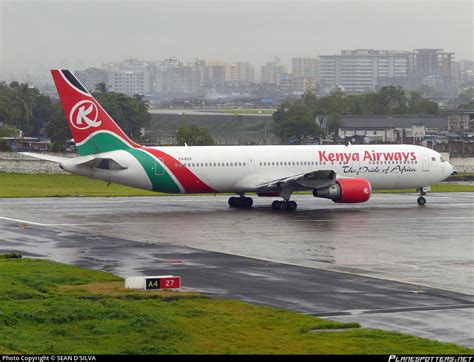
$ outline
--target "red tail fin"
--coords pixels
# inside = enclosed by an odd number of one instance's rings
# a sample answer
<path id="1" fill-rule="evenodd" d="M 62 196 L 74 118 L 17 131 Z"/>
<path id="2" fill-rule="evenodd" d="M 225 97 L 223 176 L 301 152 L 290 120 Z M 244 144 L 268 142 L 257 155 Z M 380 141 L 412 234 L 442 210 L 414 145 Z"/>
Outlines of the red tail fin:
<path id="1" fill-rule="evenodd" d="M 128 137 L 79 81 L 69 70 L 51 70 L 52 75 L 67 119 L 76 145 L 82 143 L 95 134 L 100 133 L 107 133 L 112 134 L 126 143 L 131 147 L 140 147 Z"/>

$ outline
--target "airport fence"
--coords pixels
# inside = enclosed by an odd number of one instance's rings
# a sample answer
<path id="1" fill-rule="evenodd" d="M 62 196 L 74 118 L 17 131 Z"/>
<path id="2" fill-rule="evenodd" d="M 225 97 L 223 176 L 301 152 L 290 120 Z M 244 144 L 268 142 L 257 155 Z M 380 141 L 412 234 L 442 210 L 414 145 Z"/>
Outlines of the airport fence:
<path id="1" fill-rule="evenodd" d="M 57 163 L 56 163 L 27 156 L 14 152 L 0 152 L 0 172 L 32 174 L 60 174 L 65 172 L 61 170 Z M 75 154 L 65 153 L 49 153 L 52 155 L 63 157 L 73 157 Z"/>

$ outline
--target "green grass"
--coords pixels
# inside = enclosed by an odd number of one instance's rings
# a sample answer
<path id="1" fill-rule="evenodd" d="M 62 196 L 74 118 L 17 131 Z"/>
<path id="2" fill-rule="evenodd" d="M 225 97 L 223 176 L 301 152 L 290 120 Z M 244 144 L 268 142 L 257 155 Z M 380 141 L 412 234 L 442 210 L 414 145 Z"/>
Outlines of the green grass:
<path id="1" fill-rule="evenodd" d="M 133 188 L 116 184 L 111 184 L 108 187 L 106 182 L 98 180 L 93 180 L 82 176 L 58 174 L 22 174 L 0 173 L 0 197 L 8 198 L 27 197 L 43 197 L 66 196 L 143 196 L 160 195 L 154 192 L 143 190 Z"/>
<path id="2" fill-rule="evenodd" d="M 447 183 L 439 183 L 431 186 L 431 192 L 474 192 L 474 185 L 467 185 Z M 405 190 L 382 190 L 374 191 L 374 193 L 414 193 L 417 191 L 414 189 L 407 189 Z"/>
<path id="3" fill-rule="evenodd" d="M 249 115 L 268 114 L 272 114 L 277 110 L 275 109 L 213 109 L 212 112 L 223 113 L 229 113 L 237 115 L 243 114 L 241 115 Z"/>
<path id="4" fill-rule="evenodd" d="M 93 180 L 82 176 L 58 174 L 47 175 L 43 174 L 22 174 L 0 173 L 0 198 L 37 197 L 76 196 L 100 196 L 104 197 L 121 196 L 161 196 L 169 194 L 152 192 L 115 184 L 108 186 L 106 182 L 98 180 Z M 432 186 L 432 192 L 474 192 L 474 185 L 460 185 L 448 183 L 441 183 Z M 415 192 L 415 188 L 410 190 L 398 190 L 376 191 L 374 193 L 398 193 Z M 310 192 L 303 192 L 297 194 L 310 194 Z"/>
<path id="5" fill-rule="evenodd" d="M 472 354 L 474 350 L 448 343 L 443 343 L 396 333 L 360 328 L 357 323 L 339 323 L 268 307 L 254 306 L 238 301 L 213 299 L 201 294 L 157 291 L 149 292 L 127 290 L 123 288 L 123 279 L 110 274 L 43 260 L 23 259 L 0 259 L 0 353 L 49 354 L 217 354 L 355 354 Z M 348 330 L 326 333 L 322 330 L 343 328 Z"/>

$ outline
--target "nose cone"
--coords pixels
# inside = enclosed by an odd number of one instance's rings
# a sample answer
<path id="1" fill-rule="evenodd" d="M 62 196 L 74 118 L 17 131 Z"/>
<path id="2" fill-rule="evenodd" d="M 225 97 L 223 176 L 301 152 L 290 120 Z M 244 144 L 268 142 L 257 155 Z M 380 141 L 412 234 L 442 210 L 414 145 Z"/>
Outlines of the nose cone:
<path id="1" fill-rule="evenodd" d="M 454 172 L 455 172 L 453 167 L 450 163 L 446 162 L 445 169 L 445 178 L 446 178 L 454 174 Z"/>

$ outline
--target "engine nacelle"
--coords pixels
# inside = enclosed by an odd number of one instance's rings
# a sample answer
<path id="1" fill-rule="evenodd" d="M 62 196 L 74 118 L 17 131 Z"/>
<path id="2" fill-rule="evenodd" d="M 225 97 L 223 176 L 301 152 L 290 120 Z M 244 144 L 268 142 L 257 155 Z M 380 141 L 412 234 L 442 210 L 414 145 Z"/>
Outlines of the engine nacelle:
<path id="1" fill-rule="evenodd" d="M 371 195 L 371 185 L 366 179 L 356 178 L 346 178 L 337 180 L 334 184 L 320 189 L 313 190 L 313 195 L 316 197 L 331 199 L 335 202 L 340 203 L 360 203 L 368 201 Z"/>

